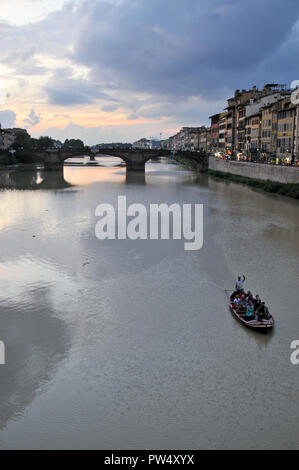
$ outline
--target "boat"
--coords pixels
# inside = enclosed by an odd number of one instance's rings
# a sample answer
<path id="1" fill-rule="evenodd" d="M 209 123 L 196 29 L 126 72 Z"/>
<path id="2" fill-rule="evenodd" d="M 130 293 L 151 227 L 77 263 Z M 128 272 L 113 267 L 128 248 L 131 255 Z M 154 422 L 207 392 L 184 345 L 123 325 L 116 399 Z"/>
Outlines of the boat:
<path id="1" fill-rule="evenodd" d="M 266 332 L 272 329 L 274 325 L 274 318 L 271 316 L 269 320 L 265 319 L 261 320 L 256 320 L 256 319 L 249 321 L 246 320 L 245 311 L 243 315 L 243 313 L 239 313 L 232 303 L 230 301 L 230 309 L 237 319 L 246 326 L 252 329 L 257 330 L 264 332 Z"/>

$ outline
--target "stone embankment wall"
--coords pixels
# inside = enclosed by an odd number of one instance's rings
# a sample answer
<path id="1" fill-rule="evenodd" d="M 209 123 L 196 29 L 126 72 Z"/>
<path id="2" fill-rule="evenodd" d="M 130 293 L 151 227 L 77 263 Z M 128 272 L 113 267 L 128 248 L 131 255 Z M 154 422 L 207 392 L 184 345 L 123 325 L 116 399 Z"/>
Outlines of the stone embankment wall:
<path id="1" fill-rule="evenodd" d="M 299 167 L 291 167 L 268 164 L 263 164 L 247 162 L 228 161 L 209 156 L 209 170 L 220 171 L 225 173 L 229 173 L 255 179 L 268 180 L 276 182 L 292 184 L 299 183 Z"/>

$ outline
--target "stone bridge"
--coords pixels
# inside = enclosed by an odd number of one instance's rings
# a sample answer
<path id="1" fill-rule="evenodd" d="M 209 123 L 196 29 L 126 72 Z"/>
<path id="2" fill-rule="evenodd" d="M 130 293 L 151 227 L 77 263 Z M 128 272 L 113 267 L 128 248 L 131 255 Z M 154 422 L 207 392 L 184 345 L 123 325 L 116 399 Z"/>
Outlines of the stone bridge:
<path id="1" fill-rule="evenodd" d="M 108 149 L 102 149 L 98 152 L 96 154 L 89 149 L 73 151 L 69 150 L 53 150 L 49 149 L 44 151 L 33 151 L 31 154 L 35 160 L 44 163 L 45 170 L 57 170 L 62 169 L 65 160 L 74 157 L 80 157 L 89 155 L 92 161 L 94 161 L 96 156 L 111 156 L 120 158 L 126 163 L 127 171 L 145 171 L 145 165 L 147 161 L 158 159 L 164 156 L 170 158 L 174 158 L 178 157 L 187 161 L 190 160 L 195 162 L 199 171 L 208 168 L 208 156 L 205 152 L 200 153 L 196 152 L 179 152 L 174 156 L 169 150 L 115 150 L 106 148 Z"/>

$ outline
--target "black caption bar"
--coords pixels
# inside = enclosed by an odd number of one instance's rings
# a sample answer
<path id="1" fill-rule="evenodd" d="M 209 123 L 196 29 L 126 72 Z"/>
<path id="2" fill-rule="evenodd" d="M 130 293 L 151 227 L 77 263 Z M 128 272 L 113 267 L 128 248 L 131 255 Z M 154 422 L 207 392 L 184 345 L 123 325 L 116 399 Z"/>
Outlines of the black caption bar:
<path id="1" fill-rule="evenodd" d="M 214 462 L 219 462 L 220 457 L 222 467 L 226 464 L 231 465 L 233 457 L 234 462 L 239 458 L 241 459 L 245 457 L 247 464 L 256 464 L 257 456 L 259 461 L 265 459 L 269 465 L 269 459 L 284 456 L 291 452 L 278 450 L 272 451 L 253 451 L 246 450 L 242 451 L 224 450 L 207 451 L 187 450 L 127 450 L 129 451 L 119 450 L 108 451 L 100 450 L 62 450 L 58 451 L 54 450 L 38 451 L 31 450 L 29 451 L 2 451 L 1 456 L 8 453 L 10 458 L 22 459 L 22 465 L 27 458 L 45 458 L 45 453 L 48 465 L 54 464 L 59 458 L 59 462 L 66 457 L 68 464 L 73 460 L 77 465 L 82 463 L 85 468 L 90 456 L 94 465 L 94 458 L 97 463 L 107 468 L 114 467 L 121 467 L 135 469 L 141 468 L 144 466 L 174 467 L 179 466 L 187 466 L 191 468 L 196 465 L 206 466 L 210 467 Z"/>

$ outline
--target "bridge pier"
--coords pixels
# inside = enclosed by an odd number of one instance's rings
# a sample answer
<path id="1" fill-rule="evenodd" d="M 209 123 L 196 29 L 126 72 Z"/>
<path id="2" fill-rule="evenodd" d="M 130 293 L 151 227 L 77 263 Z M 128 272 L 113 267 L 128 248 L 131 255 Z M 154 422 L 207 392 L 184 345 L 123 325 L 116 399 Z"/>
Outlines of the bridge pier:
<path id="1" fill-rule="evenodd" d="M 44 162 L 44 170 L 46 171 L 50 171 L 63 172 L 63 162 L 55 162 L 47 161 L 49 162 Z"/>
<path id="2" fill-rule="evenodd" d="M 129 184 L 136 185 L 145 185 L 146 183 L 145 176 L 145 172 L 139 171 L 134 171 L 130 170 L 132 171 L 127 171 L 126 176 L 126 184 L 131 185 Z"/>
<path id="3" fill-rule="evenodd" d="M 132 160 L 134 161 L 127 161 L 126 164 L 127 172 L 145 172 L 145 163 L 147 162 L 141 161 L 136 161 Z"/>

